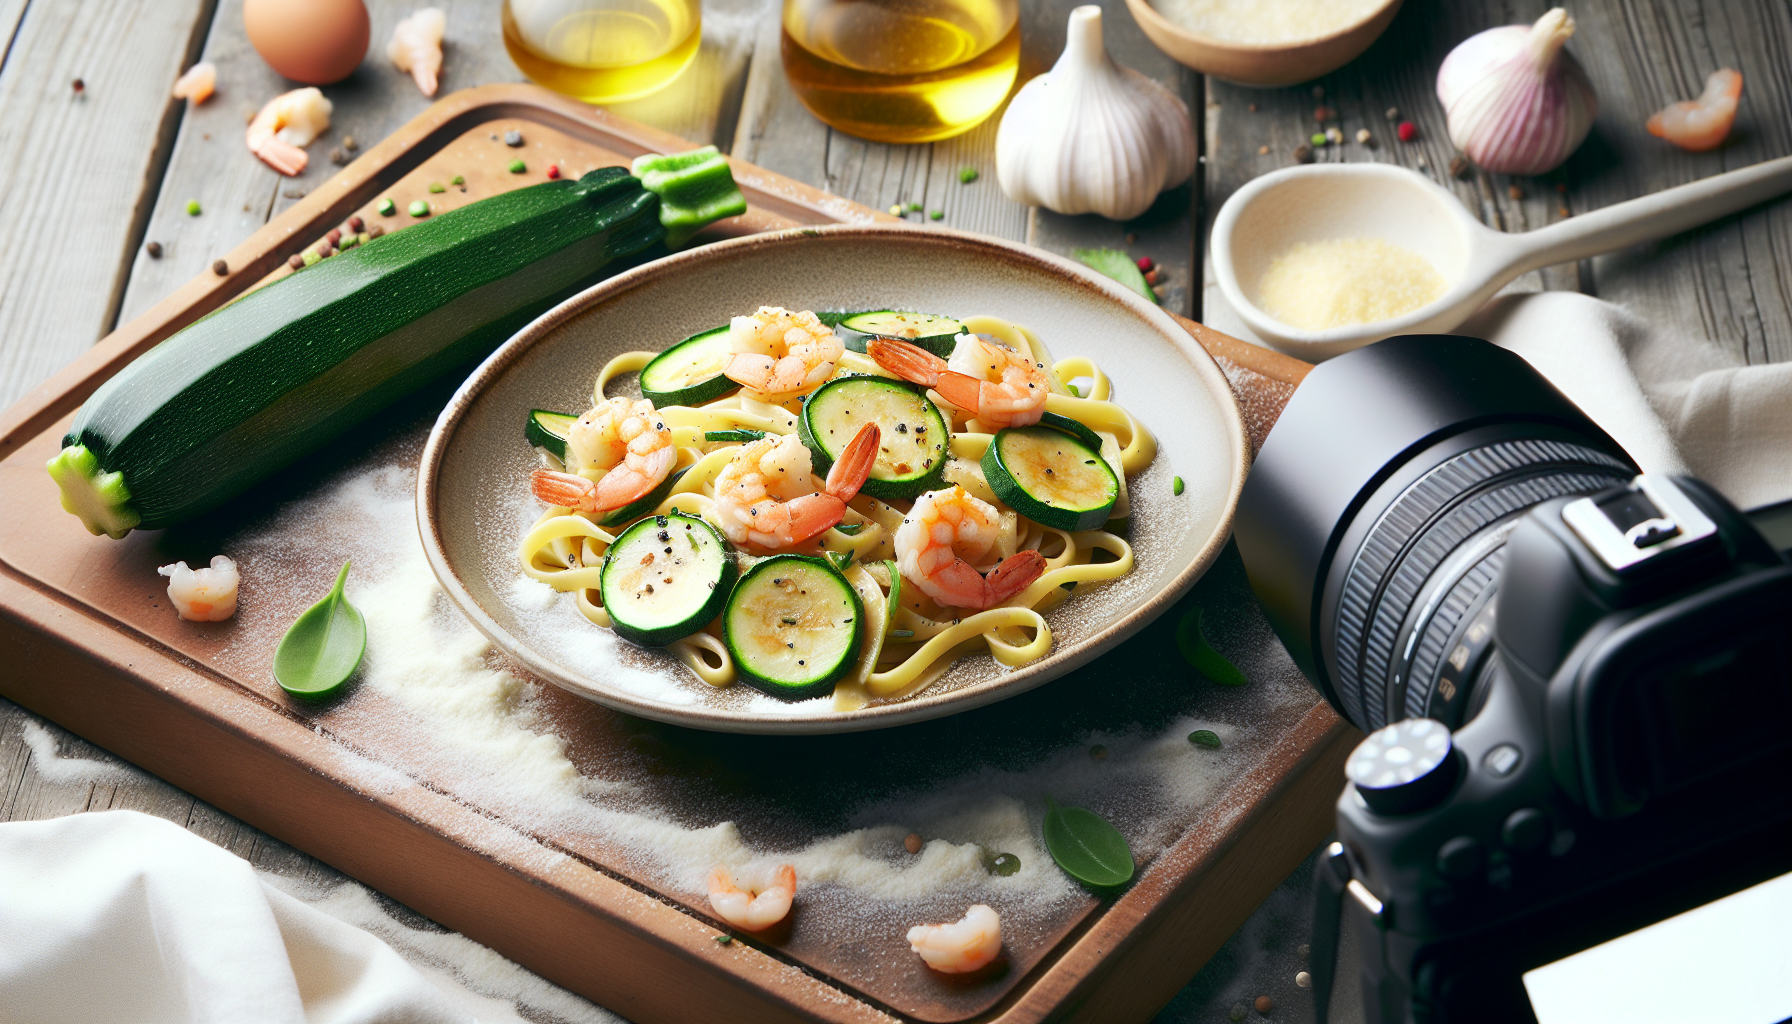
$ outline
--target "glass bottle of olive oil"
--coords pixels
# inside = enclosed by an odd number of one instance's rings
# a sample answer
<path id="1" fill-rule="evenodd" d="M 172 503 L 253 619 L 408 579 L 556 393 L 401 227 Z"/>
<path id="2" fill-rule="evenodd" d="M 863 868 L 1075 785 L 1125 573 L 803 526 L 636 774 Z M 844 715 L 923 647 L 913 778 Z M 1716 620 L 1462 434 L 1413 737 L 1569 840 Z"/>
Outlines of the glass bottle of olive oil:
<path id="1" fill-rule="evenodd" d="M 984 120 L 1001 105 L 1017 74 L 1020 51 L 1018 0 L 783 0 L 782 58 L 787 78 L 802 103 L 825 123 L 853 135 L 884 142 L 924 142 L 958 135 Z"/>
<path id="2" fill-rule="evenodd" d="M 513 60 L 530 79 L 550 89 L 592 103 L 615 103 L 647 96 L 672 82 L 696 56 L 701 38 L 700 0 L 504 0 L 501 17 L 504 42 Z"/>

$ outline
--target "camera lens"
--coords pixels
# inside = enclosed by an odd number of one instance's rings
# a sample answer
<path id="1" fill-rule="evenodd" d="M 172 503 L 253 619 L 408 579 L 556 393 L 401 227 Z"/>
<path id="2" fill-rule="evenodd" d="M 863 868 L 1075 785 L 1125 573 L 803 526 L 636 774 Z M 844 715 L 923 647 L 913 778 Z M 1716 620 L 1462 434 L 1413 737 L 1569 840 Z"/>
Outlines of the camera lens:
<path id="1" fill-rule="evenodd" d="M 1432 717 L 1456 727 L 1492 651 L 1492 604 L 1509 531 L 1528 508 L 1558 496 L 1589 493 L 1629 479 L 1637 470 L 1622 449 L 1522 359 L 1486 342 L 1450 336 L 1414 336 L 1386 340 L 1321 364 L 1302 383 L 1267 439 L 1244 487 L 1235 534 L 1254 590 L 1296 661 L 1343 716 L 1366 732 L 1409 717 Z"/>

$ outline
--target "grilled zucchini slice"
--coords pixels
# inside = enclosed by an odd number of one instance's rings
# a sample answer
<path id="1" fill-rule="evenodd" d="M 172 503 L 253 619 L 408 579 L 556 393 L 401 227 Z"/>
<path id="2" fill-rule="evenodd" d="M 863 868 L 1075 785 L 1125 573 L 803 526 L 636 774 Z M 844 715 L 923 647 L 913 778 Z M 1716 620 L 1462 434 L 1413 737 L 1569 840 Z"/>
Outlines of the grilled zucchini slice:
<path id="1" fill-rule="evenodd" d="M 808 396 L 798 421 L 799 437 L 813 454 L 816 472 L 825 474 L 865 422 L 876 422 L 880 430 L 880 453 L 861 492 L 885 500 L 908 499 L 941 485 L 951 437 L 946 419 L 922 390 L 904 382 L 873 376 L 856 376 L 832 380 Z"/>
<path id="2" fill-rule="evenodd" d="M 1097 449 L 1055 428 L 1036 426 L 1003 429 L 994 436 L 980 464 L 994 494 L 1016 512 L 1045 526 L 1070 532 L 1094 529 L 1106 522 L 1119 494 L 1119 480 Z"/>
<path id="3" fill-rule="evenodd" d="M 833 684 L 854 666 L 861 641 L 859 621 L 864 609 L 853 586 L 825 559 L 786 554 L 764 559 L 747 572 L 735 587 L 723 612 L 724 637 L 743 681 L 781 700 L 802 700 L 830 693 Z"/>

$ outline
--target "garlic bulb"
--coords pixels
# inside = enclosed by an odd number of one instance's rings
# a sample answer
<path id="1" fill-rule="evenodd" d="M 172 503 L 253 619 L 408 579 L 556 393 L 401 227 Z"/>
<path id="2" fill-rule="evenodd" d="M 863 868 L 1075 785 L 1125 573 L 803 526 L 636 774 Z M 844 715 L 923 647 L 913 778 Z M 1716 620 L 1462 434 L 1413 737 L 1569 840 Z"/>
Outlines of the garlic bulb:
<path id="1" fill-rule="evenodd" d="M 1562 48 L 1574 31 L 1574 21 L 1561 7 L 1548 11 L 1533 26 L 1513 25 L 1486 30 L 1460 43 L 1446 58 L 1438 73 L 1436 92 L 1447 113 L 1449 137 L 1475 164 L 1491 172 L 1527 175 L 1542 174 L 1559 166 L 1585 140 L 1597 112 L 1597 97 L 1581 65 Z"/>
<path id="2" fill-rule="evenodd" d="M 1051 71 L 1029 81 L 1012 100 L 1000 124 L 995 148 L 999 185 L 1010 199 L 1067 214 L 1094 212 L 1119 221 L 1144 213 L 1161 191 L 1189 179 L 1197 158 L 1189 112 L 1178 98 L 1139 72 L 1114 65 L 1103 45 L 1100 7 L 1085 5 L 1070 13 L 1065 49 Z"/>

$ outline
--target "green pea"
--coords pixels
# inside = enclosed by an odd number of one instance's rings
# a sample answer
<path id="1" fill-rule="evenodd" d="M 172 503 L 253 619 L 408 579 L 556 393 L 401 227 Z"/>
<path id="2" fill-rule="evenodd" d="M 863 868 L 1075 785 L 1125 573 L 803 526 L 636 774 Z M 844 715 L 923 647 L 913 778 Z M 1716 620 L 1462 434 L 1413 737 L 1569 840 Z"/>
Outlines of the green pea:
<path id="1" fill-rule="evenodd" d="M 423 200 L 416 200 L 409 204 L 408 213 L 415 218 L 420 218 L 428 216 L 430 212 L 429 204 Z"/>
<path id="2" fill-rule="evenodd" d="M 961 183 L 966 184 L 973 182 L 979 178 L 979 171 L 973 167 L 966 166 L 961 168 L 958 173 L 958 178 Z"/>
<path id="3" fill-rule="evenodd" d="M 935 209 L 928 214 L 932 220 L 938 221 L 943 219 L 945 215 L 945 211 L 942 209 Z"/>
<path id="4" fill-rule="evenodd" d="M 1184 493 L 1185 487 L 1184 482 L 1180 476 L 1173 477 L 1172 487 L 1173 495 L 1178 496 Z"/>
<path id="5" fill-rule="evenodd" d="M 465 184 L 464 176 L 456 175 L 451 180 L 451 184 L 458 186 Z"/>
<path id="6" fill-rule="evenodd" d="M 189 216 L 199 216 L 202 212 L 201 205 L 198 200 L 194 199 L 188 201 L 186 205 L 186 211 Z"/>
<path id="7" fill-rule="evenodd" d="M 428 191 L 431 193 L 444 193 L 446 190 L 446 186 L 438 182 L 432 182 L 428 187 Z"/>
<path id="8" fill-rule="evenodd" d="M 391 216 L 395 214 L 396 210 L 396 204 L 391 198 L 382 199 L 377 208 L 377 212 L 384 216 Z"/>
<path id="9" fill-rule="evenodd" d="M 526 170 L 526 163 L 521 159 L 515 159 L 510 162 L 507 169 L 512 173 L 524 173 Z"/>

